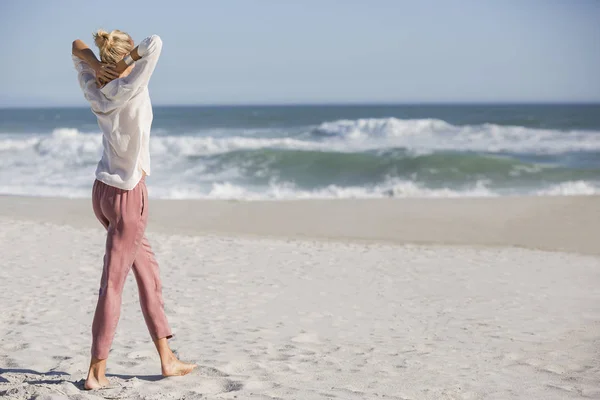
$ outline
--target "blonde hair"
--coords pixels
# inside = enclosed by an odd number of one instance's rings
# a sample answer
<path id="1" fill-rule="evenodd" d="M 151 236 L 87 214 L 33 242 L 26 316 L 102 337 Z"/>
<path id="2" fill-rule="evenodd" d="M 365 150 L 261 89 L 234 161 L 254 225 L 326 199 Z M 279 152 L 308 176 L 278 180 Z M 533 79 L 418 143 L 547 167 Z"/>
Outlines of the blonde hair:
<path id="1" fill-rule="evenodd" d="M 93 35 L 95 44 L 99 49 L 100 57 L 102 62 L 114 64 L 118 63 L 126 55 L 133 50 L 134 46 L 133 39 L 125 32 L 118 30 L 114 30 L 110 32 L 100 29 Z"/>

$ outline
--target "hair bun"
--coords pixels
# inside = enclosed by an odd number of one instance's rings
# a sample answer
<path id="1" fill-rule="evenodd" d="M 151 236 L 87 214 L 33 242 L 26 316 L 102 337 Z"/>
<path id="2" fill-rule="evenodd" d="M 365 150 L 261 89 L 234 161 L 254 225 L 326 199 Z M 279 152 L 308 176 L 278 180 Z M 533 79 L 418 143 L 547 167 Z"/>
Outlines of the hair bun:
<path id="1" fill-rule="evenodd" d="M 94 35 L 94 41 L 98 48 L 101 49 L 108 45 L 110 43 L 111 39 L 111 33 L 101 29 L 99 29 Z"/>
<path id="2" fill-rule="evenodd" d="M 96 33 L 93 34 L 94 41 L 99 50 L 100 58 L 102 62 L 113 64 L 117 63 L 126 55 L 133 50 L 133 41 L 127 33 L 119 30 L 115 30 L 108 32 L 100 28 Z"/>

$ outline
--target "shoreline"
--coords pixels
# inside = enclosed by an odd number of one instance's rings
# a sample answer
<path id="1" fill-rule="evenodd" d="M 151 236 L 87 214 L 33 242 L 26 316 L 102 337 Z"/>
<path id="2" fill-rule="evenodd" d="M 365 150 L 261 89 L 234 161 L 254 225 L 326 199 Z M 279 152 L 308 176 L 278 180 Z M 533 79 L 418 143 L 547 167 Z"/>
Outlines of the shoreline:
<path id="1" fill-rule="evenodd" d="M 443 198 L 296 200 L 272 201 L 149 199 L 150 212 L 148 232 L 195 236 L 208 235 L 264 237 L 290 239 L 373 242 L 401 244 L 515 247 L 599 256 L 600 250 L 596 240 L 600 235 L 600 196 L 549 196 L 543 197 Z M 0 195 L 0 217 L 89 228 L 101 228 L 93 214 L 89 198 L 26 197 L 22 196 Z"/>

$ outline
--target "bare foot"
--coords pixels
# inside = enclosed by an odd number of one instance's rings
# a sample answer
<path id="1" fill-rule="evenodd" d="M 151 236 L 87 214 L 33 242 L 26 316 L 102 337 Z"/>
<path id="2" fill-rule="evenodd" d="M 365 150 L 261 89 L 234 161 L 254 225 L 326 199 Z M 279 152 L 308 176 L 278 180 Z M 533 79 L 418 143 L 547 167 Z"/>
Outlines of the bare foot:
<path id="1" fill-rule="evenodd" d="M 92 358 L 87 378 L 84 384 L 84 390 L 90 390 L 99 389 L 109 385 L 109 382 L 105 375 L 107 359 L 101 359 Z"/>
<path id="2" fill-rule="evenodd" d="M 108 379 L 104 376 L 99 377 L 93 376 L 90 371 L 90 373 L 87 378 L 84 385 L 85 390 L 90 390 L 99 389 L 101 388 L 109 385 L 109 383 Z"/>
<path id="3" fill-rule="evenodd" d="M 166 362 L 161 365 L 162 375 L 166 377 L 173 376 L 182 376 L 187 374 L 191 372 L 191 371 L 198 366 L 195 364 L 185 363 L 180 361 L 174 356 Z"/>

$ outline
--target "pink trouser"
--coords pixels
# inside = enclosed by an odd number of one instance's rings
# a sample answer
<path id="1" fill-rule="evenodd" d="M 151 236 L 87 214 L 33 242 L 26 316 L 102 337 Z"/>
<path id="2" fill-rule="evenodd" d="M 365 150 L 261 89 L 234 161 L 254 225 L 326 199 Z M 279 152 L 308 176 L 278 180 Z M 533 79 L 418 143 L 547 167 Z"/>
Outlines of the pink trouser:
<path id="1" fill-rule="evenodd" d="M 148 200 L 144 177 L 133 190 L 123 190 L 108 185 L 98 180 L 94 183 L 92 195 L 94 214 L 107 230 L 107 236 L 103 270 L 98 300 L 92 327 L 92 358 L 107 359 L 120 315 L 122 293 L 126 278 L 132 266 L 138 286 L 139 297 L 144 318 L 152 339 L 170 338 L 172 334 L 164 310 L 159 269 L 149 243 L 144 234 L 148 215 Z"/>

